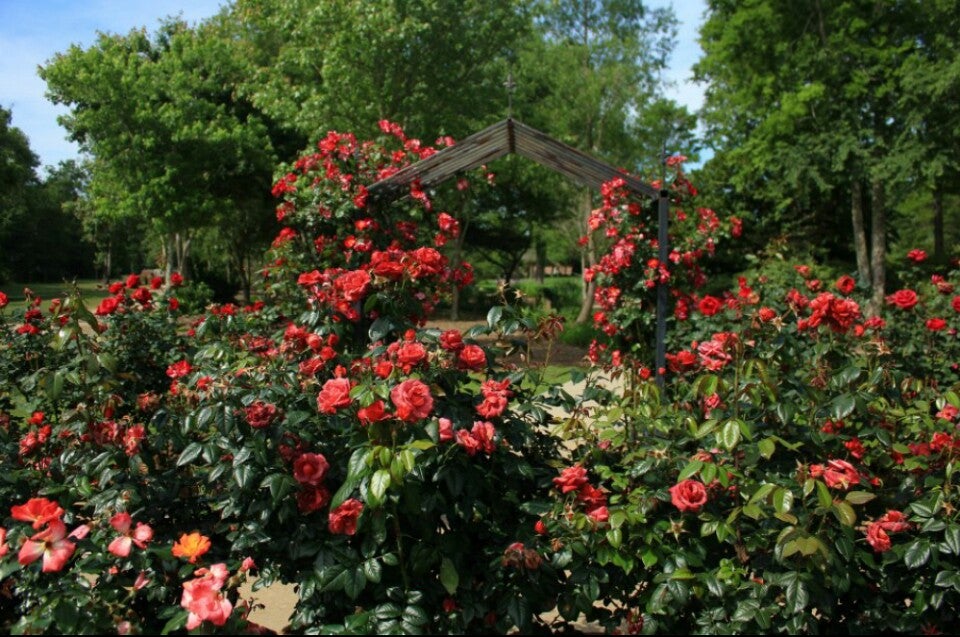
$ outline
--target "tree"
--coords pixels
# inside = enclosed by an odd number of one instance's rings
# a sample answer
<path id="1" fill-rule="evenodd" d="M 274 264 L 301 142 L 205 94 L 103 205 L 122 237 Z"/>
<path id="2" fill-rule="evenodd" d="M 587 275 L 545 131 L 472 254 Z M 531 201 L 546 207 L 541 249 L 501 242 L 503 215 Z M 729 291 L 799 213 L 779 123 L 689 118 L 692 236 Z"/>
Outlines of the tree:
<path id="1" fill-rule="evenodd" d="M 658 157 L 663 140 L 657 138 L 655 148 L 642 147 L 643 138 L 635 133 L 642 116 L 653 101 L 659 85 L 659 73 L 665 66 L 674 34 L 675 18 L 669 9 L 648 10 L 640 0 L 541 0 L 535 4 L 535 24 L 540 37 L 529 40 L 519 57 L 519 106 L 521 114 L 533 125 L 578 148 L 629 170 L 638 170 L 644 163 L 643 157 Z M 577 196 L 576 214 L 583 225 L 592 207 L 591 193 L 584 191 Z M 593 299 L 593 283 L 585 286 L 582 306 L 577 321 L 584 322 L 590 315 Z M 582 253 L 582 268 L 595 264 L 596 248 L 591 239 Z M 586 226 L 581 225 L 581 236 L 587 235 Z"/>
<path id="2" fill-rule="evenodd" d="M 705 54 L 695 69 L 698 79 L 708 82 L 705 110 L 711 140 L 735 190 L 766 200 L 776 215 L 813 218 L 821 237 L 828 226 L 835 235 L 835 212 L 838 202 L 850 211 L 852 240 L 860 282 L 872 290 L 871 311 L 879 310 L 885 295 L 888 203 L 906 183 L 903 166 L 895 149 L 908 128 L 901 106 L 905 74 L 904 61 L 914 55 L 923 39 L 922 14 L 929 9 L 921 2 L 881 3 L 863 0 L 837 2 L 768 0 L 747 3 L 712 0 L 700 35 Z"/>
<path id="3" fill-rule="evenodd" d="M 386 119 L 399 123 L 411 137 L 432 139 L 442 133 L 459 138 L 491 123 L 492 118 L 503 113 L 506 102 L 501 84 L 506 77 L 505 60 L 509 52 L 516 49 L 530 22 L 523 10 L 526 0 L 429 0 L 414 2 L 399 0 L 238 0 L 231 13 L 246 40 L 252 43 L 252 54 L 256 68 L 242 88 L 255 104 L 274 119 L 286 123 L 312 140 L 331 130 L 350 130 L 360 135 L 376 134 L 378 120 Z"/>
<path id="4" fill-rule="evenodd" d="M 12 112 L 0 106 L 0 255 L 4 256 L 0 264 L 0 281 L 9 273 L 11 256 L 17 254 L 16 245 L 11 240 L 11 233 L 29 209 L 31 194 L 38 182 L 35 170 L 40 161 L 30 148 L 26 135 L 18 128 L 12 126 Z"/>
<path id="5" fill-rule="evenodd" d="M 74 46 L 40 68 L 53 101 L 70 106 L 71 112 L 60 120 L 75 141 L 93 157 L 89 199 L 97 215 L 109 221 L 131 218 L 146 219 L 163 239 L 159 256 L 168 269 L 187 270 L 191 242 L 200 228 L 218 226 L 237 240 L 250 226 L 250 217 L 270 218 L 269 184 L 276 159 L 266 123 L 250 103 L 237 96 L 236 87 L 250 71 L 246 57 L 238 54 L 234 41 L 217 31 L 215 24 L 192 29 L 178 20 L 165 21 L 152 39 L 141 29 L 123 36 L 102 34 L 89 50 Z M 246 260 L 249 241 L 241 237 L 230 246 L 236 264 Z M 237 268 L 244 288 L 249 289 L 249 269 Z"/>
<path id="6" fill-rule="evenodd" d="M 960 194 L 960 151 L 956 142 L 960 132 L 960 55 L 957 48 L 957 34 L 960 30 L 960 8 L 953 2 L 935 0 L 916 6 L 919 29 L 917 43 L 903 61 L 900 79 L 902 84 L 898 104 L 904 118 L 904 127 L 892 154 L 900 160 L 904 175 L 916 175 L 919 187 L 929 192 L 932 211 L 932 242 L 935 259 L 942 262 L 946 259 L 944 201 L 947 196 Z"/>

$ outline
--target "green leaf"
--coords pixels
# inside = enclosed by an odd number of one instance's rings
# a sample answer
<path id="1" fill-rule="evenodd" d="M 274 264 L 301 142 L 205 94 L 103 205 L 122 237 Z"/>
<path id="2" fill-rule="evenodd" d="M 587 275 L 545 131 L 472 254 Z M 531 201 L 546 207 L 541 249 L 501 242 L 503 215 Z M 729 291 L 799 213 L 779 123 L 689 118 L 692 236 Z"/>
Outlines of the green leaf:
<path id="1" fill-rule="evenodd" d="M 345 571 L 346 577 L 344 583 L 344 591 L 350 599 L 356 599 L 366 586 L 367 578 L 364 566 L 360 565 L 354 569 Z"/>
<path id="2" fill-rule="evenodd" d="M 395 327 L 391 318 L 383 316 L 376 319 L 370 326 L 368 333 L 371 342 L 382 341 Z"/>
<path id="3" fill-rule="evenodd" d="M 379 561 L 375 558 L 367 559 L 363 564 L 363 569 L 366 580 L 373 583 L 378 583 L 381 581 L 382 573 L 382 567 Z"/>
<path id="4" fill-rule="evenodd" d="M 854 411 L 856 404 L 856 397 L 852 394 L 846 393 L 836 397 L 831 403 L 828 409 L 831 417 L 835 420 L 843 419 L 848 416 Z"/>
<path id="5" fill-rule="evenodd" d="M 400 605 L 392 602 L 387 602 L 377 606 L 374 610 L 375 617 L 379 620 L 386 620 L 400 617 L 402 613 L 403 609 Z"/>
<path id="6" fill-rule="evenodd" d="M 876 495 L 868 492 L 860 491 L 850 491 L 845 498 L 846 501 L 853 505 L 862 505 L 876 498 Z"/>
<path id="7" fill-rule="evenodd" d="M 238 486 L 243 489 L 250 487 L 255 474 L 253 467 L 250 465 L 235 466 L 233 470 L 234 478 Z"/>
<path id="8" fill-rule="evenodd" d="M 618 549 L 622 542 L 622 530 L 618 528 L 608 530 L 606 534 L 606 538 L 609 543 L 614 549 Z"/>
<path id="9" fill-rule="evenodd" d="M 440 581 L 447 593 L 452 596 L 455 594 L 459 584 L 459 575 L 452 561 L 448 558 L 444 557 L 441 562 L 440 571 Z"/>
<path id="10" fill-rule="evenodd" d="M 919 568 L 928 562 L 932 554 L 932 549 L 929 540 L 923 539 L 917 539 L 908 546 L 904 554 L 904 564 L 910 569 L 915 569 Z"/>
<path id="11" fill-rule="evenodd" d="M 391 483 L 391 476 L 389 471 L 384 469 L 378 469 L 373 475 L 370 482 L 370 492 L 377 501 L 382 501 L 385 494 Z"/>
<path id="12" fill-rule="evenodd" d="M 700 471 L 704 463 L 699 460 L 691 460 L 680 472 L 677 479 L 679 481 L 685 480 Z"/>
<path id="13" fill-rule="evenodd" d="M 935 580 L 935 585 L 942 588 L 953 588 L 958 592 L 960 592 L 960 572 L 943 570 L 938 573 Z"/>
<path id="14" fill-rule="evenodd" d="M 737 445 L 741 438 L 741 429 L 738 420 L 729 420 L 722 427 L 719 438 L 720 443 L 728 450 L 733 450 Z"/>
<path id="15" fill-rule="evenodd" d="M 833 498 L 826 485 L 822 481 L 816 480 L 815 483 L 816 487 L 818 504 L 825 509 L 831 508 L 833 502 Z"/>
<path id="16" fill-rule="evenodd" d="M 836 502 L 834 505 L 833 510 L 839 521 L 846 526 L 853 526 L 856 522 L 856 514 L 851 506 L 846 502 Z"/>
<path id="17" fill-rule="evenodd" d="M 490 309 L 487 314 L 487 322 L 488 326 L 492 329 L 496 328 L 496 327 L 501 320 L 504 310 L 504 308 L 500 306 L 495 306 Z"/>
<path id="18" fill-rule="evenodd" d="M 960 555 L 960 526 L 954 525 L 950 525 L 946 530 L 944 534 L 944 538 L 940 545 L 940 551 L 944 553 L 955 555 Z"/>
<path id="19" fill-rule="evenodd" d="M 776 448 L 775 441 L 771 438 L 766 438 L 758 442 L 758 450 L 761 456 L 765 459 L 770 459 L 774 453 Z"/>
<path id="20" fill-rule="evenodd" d="M 781 487 L 774 492 L 773 501 L 773 505 L 776 512 L 783 514 L 789 512 L 792 507 L 794 499 L 794 496 L 791 490 Z"/>
<path id="21" fill-rule="evenodd" d="M 419 627 L 426 625 L 429 621 L 429 617 L 425 611 L 418 606 L 410 605 L 404 609 L 402 616 L 404 622 Z"/>
<path id="22" fill-rule="evenodd" d="M 712 463 L 705 463 L 701 471 L 701 477 L 702 481 L 706 484 L 712 483 L 715 478 L 717 474 L 717 466 Z"/>
<path id="23" fill-rule="evenodd" d="M 193 442 L 188 445 L 181 453 L 177 461 L 177 466 L 183 466 L 192 462 L 201 454 L 203 447 L 199 442 Z"/>
<path id="24" fill-rule="evenodd" d="M 803 582 L 796 573 L 791 573 L 792 577 L 788 580 L 786 587 L 786 611 L 791 614 L 799 614 L 803 612 L 809 602 L 809 595 Z"/>

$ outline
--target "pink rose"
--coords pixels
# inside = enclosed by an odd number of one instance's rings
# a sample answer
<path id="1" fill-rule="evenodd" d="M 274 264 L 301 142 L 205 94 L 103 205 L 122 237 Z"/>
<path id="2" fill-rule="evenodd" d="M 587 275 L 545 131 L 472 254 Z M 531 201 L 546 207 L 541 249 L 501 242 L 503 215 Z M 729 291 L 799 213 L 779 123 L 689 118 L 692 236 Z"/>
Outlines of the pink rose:
<path id="1" fill-rule="evenodd" d="M 396 408 L 396 416 L 406 422 L 414 422 L 426 418 L 431 412 L 433 408 L 433 400 L 428 386 L 419 380 L 409 379 L 393 387 L 390 393 L 391 400 Z"/>
<path id="2" fill-rule="evenodd" d="M 351 384 L 350 380 L 345 378 L 334 378 L 327 381 L 319 393 L 317 399 L 318 412 L 325 414 L 334 414 L 341 408 L 350 404 L 351 400 L 350 396 Z"/>
<path id="3" fill-rule="evenodd" d="M 695 513 L 699 511 L 707 501 L 707 494 L 705 486 L 701 482 L 691 479 L 686 479 L 676 484 L 669 489 L 672 503 L 681 511 L 687 511 Z"/>

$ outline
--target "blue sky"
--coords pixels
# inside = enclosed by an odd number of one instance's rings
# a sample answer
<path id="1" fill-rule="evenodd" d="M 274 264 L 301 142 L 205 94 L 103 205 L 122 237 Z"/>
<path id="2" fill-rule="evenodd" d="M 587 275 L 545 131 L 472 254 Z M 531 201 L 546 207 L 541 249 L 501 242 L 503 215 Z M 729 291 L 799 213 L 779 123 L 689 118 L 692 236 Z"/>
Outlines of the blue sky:
<path id="1" fill-rule="evenodd" d="M 57 53 L 65 51 L 73 44 L 87 47 L 94 43 L 98 32 L 123 33 L 142 26 L 153 32 L 165 16 L 179 16 L 193 24 L 217 13 L 228 0 L 4 0 L 0 0 L 0 105 L 12 111 L 12 123 L 28 136 L 32 150 L 40 157 L 41 166 L 55 165 L 63 160 L 78 157 L 77 147 L 66 139 L 66 132 L 56 123 L 57 116 L 65 112 L 64 108 L 55 106 L 45 98 L 46 85 L 37 75 L 37 69 Z M 678 40 L 666 78 L 672 84 L 667 95 L 695 111 L 702 103 L 702 89 L 690 81 L 691 67 L 700 56 L 696 32 L 704 13 L 705 0 L 651 0 L 650 6 L 673 6 L 680 23 Z"/>

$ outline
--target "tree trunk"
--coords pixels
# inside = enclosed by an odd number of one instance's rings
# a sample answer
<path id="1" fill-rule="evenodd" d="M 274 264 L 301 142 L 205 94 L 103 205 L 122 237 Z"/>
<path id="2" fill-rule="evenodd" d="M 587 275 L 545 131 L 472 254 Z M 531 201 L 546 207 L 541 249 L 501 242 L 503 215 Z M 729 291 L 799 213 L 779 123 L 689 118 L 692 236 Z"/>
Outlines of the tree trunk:
<path id="1" fill-rule="evenodd" d="M 539 234 L 534 243 L 536 261 L 535 262 L 535 279 L 538 284 L 544 284 L 545 278 L 546 258 L 547 248 L 545 240 Z"/>
<path id="2" fill-rule="evenodd" d="M 592 210 L 590 190 L 585 190 L 581 205 L 581 218 L 584 223 L 584 228 L 588 239 L 587 244 L 583 249 L 580 262 L 585 266 L 583 270 L 596 264 L 596 248 L 592 233 L 590 233 L 587 221 Z M 592 279 L 589 283 L 584 280 L 582 303 L 580 310 L 575 322 L 579 324 L 585 323 L 591 318 L 596 284 Z"/>
<path id="3" fill-rule="evenodd" d="M 938 263 L 942 263 L 946 258 L 944 234 L 943 189 L 939 184 L 934 188 L 933 197 L 933 220 L 934 258 Z"/>
<path id="4" fill-rule="evenodd" d="M 871 261 L 870 265 L 872 278 L 871 284 L 872 294 L 870 313 L 877 314 L 882 308 L 885 296 L 886 217 L 885 194 L 883 182 L 879 180 L 873 180 L 871 190 Z"/>
<path id="5" fill-rule="evenodd" d="M 870 266 L 870 255 L 865 226 L 862 184 L 856 179 L 851 185 L 851 214 L 858 275 L 861 283 L 868 286 L 872 285 L 872 280 Z"/>

